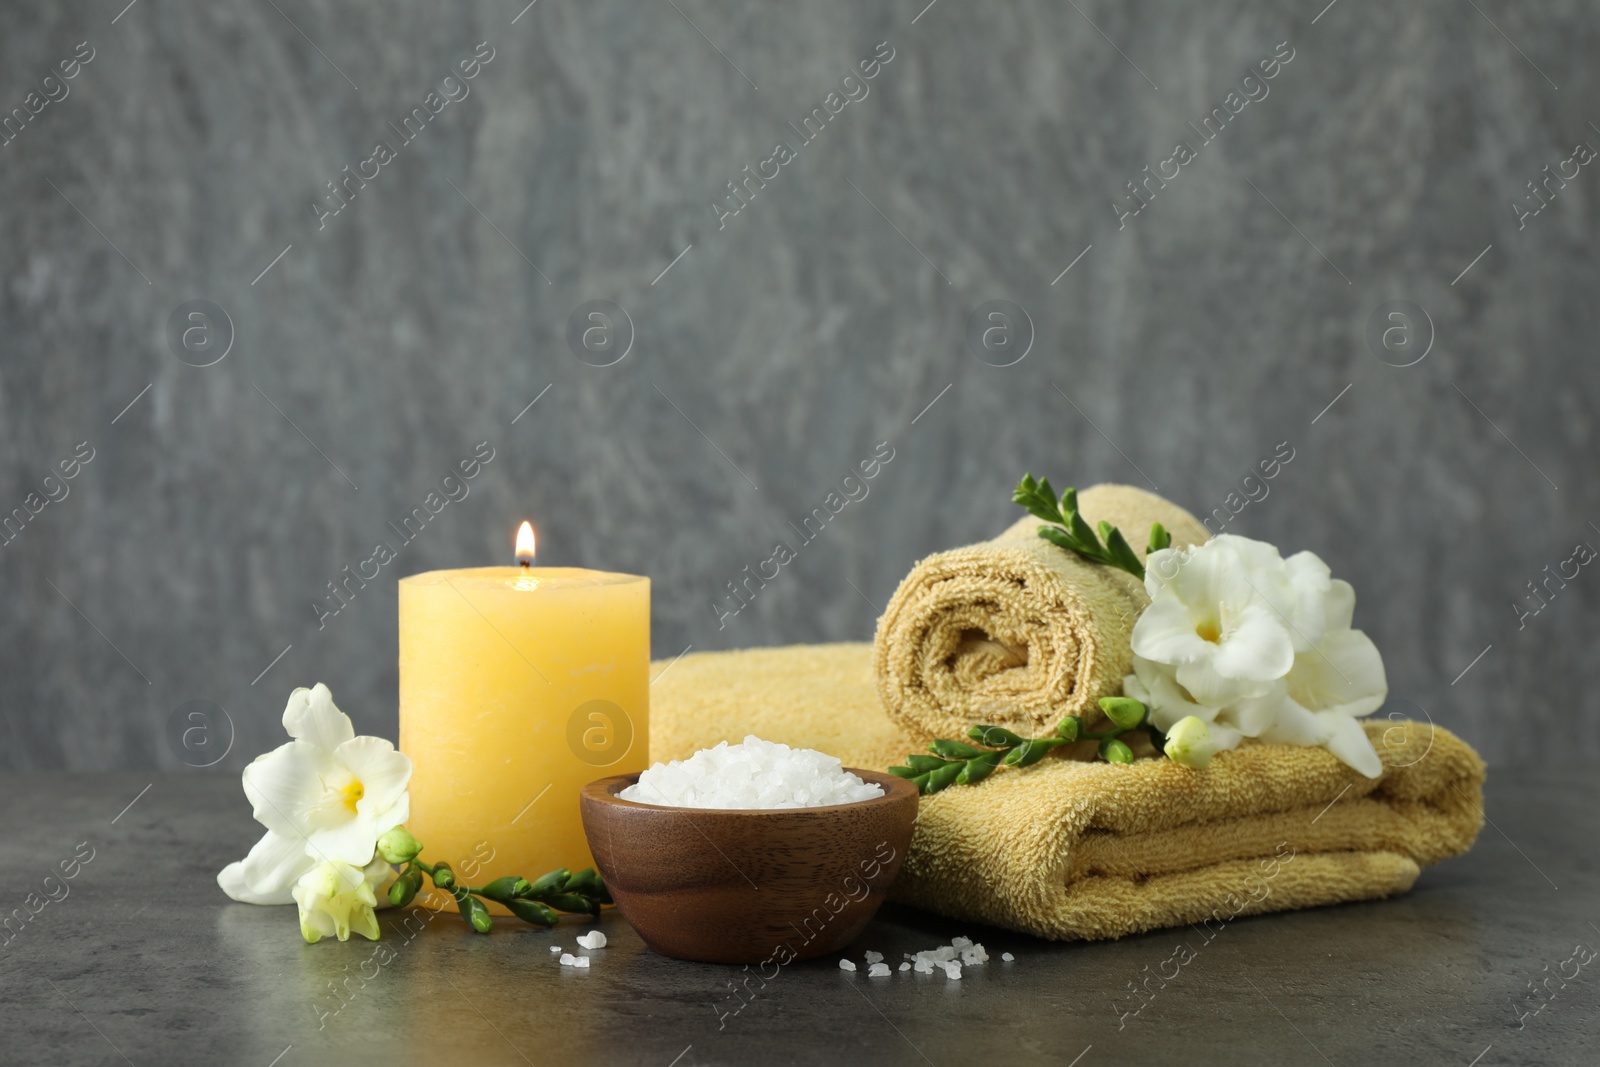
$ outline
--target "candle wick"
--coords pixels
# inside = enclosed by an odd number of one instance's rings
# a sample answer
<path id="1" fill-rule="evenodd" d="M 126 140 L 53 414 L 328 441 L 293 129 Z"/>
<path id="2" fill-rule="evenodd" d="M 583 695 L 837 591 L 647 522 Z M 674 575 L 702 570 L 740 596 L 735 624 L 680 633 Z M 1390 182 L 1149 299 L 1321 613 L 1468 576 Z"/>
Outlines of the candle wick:
<path id="1" fill-rule="evenodd" d="M 531 561 L 524 559 L 519 561 L 522 569 L 526 571 L 531 569 Z"/>

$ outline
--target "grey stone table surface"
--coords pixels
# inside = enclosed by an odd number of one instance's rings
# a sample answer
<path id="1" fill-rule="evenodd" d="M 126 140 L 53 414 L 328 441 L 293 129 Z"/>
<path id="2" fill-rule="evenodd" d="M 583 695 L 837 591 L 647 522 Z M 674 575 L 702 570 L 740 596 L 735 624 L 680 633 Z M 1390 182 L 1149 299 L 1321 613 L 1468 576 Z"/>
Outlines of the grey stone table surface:
<path id="1" fill-rule="evenodd" d="M 738 968 L 677 962 L 649 951 L 614 911 L 601 920 L 610 941 L 587 972 L 560 967 L 549 945 L 573 946 L 577 923 L 546 931 L 505 922 L 488 937 L 472 935 L 448 912 L 409 938 L 395 932 L 397 912 L 381 916 L 391 960 L 379 966 L 370 941 L 302 943 L 292 908 L 253 907 L 228 901 L 213 882 L 216 870 L 245 851 L 258 832 L 234 775 L 8 775 L 0 804 L 0 911 L 11 919 L 0 943 L 0 1062 L 67 1064 L 223 1063 L 275 1067 L 343 1063 L 695 1065 L 864 1062 L 876 1064 L 1394 1064 L 1594 1064 L 1600 1029 L 1591 947 L 1600 946 L 1600 881 L 1596 871 L 1600 784 L 1593 772 L 1492 772 L 1487 792 L 1488 825 L 1471 853 L 1426 871 L 1411 893 L 1393 900 L 1234 920 L 1208 941 L 1189 928 L 1100 943 L 1054 943 L 890 906 L 850 951 L 880 950 L 892 961 L 965 933 L 986 944 L 992 960 L 961 977 L 845 974 L 833 958 L 790 966 L 742 1001 L 729 990 Z M 1146 976 L 1172 972 L 1180 943 L 1194 955 L 1165 986 Z M 1152 990 L 1139 1013 L 1131 993 L 1130 982 Z"/>

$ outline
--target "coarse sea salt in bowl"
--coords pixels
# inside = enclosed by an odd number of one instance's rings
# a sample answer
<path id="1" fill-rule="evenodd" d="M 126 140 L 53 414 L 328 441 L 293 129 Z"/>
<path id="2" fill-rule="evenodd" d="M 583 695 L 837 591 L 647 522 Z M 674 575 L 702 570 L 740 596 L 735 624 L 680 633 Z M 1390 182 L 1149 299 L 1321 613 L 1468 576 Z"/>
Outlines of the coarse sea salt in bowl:
<path id="1" fill-rule="evenodd" d="M 916 818 L 919 794 L 912 783 L 886 773 L 842 768 L 838 759 L 749 737 L 740 745 L 721 744 L 685 760 L 655 765 L 643 773 L 593 781 L 580 792 L 580 808 L 590 851 L 619 910 L 652 949 L 675 958 L 719 963 L 780 965 L 837 951 L 856 938 L 878 910 L 903 862 Z"/>

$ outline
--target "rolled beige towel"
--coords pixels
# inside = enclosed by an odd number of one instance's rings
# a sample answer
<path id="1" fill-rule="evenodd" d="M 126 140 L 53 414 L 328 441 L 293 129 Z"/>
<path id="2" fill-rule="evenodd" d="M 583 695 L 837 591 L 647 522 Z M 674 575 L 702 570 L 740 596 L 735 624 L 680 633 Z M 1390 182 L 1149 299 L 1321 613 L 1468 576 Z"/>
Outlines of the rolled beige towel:
<path id="1" fill-rule="evenodd" d="M 1077 714 L 1092 722 L 1100 715 L 1096 700 L 1119 692 L 1131 665 L 1130 636 L 1134 622 L 1150 600 L 1138 579 L 1125 571 L 1088 561 L 1037 536 L 1040 520 L 1028 515 L 993 540 L 928 556 L 903 580 L 878 624 L 873 664 L 880 698 L 889 717 L 909 736 L 960 738 L 972 724 L 997 724 L 1031 737 L 1049 732 L 1062 717 Z M 1159 496 L 1130 486 L 1105 484 L 1078 493 L 1079 511 L 1092 527 L 1104 520 L 1118 527 L 1142 560 L 1151 524 L 1158 521 L 1170 532 L 1175 548 L 1202 543 L 1208 532 L 1189 512 Z"/>

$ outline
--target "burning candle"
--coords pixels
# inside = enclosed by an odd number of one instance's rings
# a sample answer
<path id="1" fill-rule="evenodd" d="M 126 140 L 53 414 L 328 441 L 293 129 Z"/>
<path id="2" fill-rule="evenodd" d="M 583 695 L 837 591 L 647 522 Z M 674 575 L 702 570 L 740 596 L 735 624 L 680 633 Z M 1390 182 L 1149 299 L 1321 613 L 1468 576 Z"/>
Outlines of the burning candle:
<path id="1" fill-rule="evenodd" d="M 594 778 L 643 770 L 648 764 L 649 579 L 639 576 L 573 568 L 534 567 L 536 540 L 530 523 L 523 522 L 516 539 L 516 566 L 425 572 L 399 581 L 400 747 L 414 762 L 408 826 L 432 856 L 447 860 L 459 876 L 475 885 L 507 873 L 533 878 L 559 866 L 577 869 L 592 864 L 579 816 L 578 789 Z"/>

